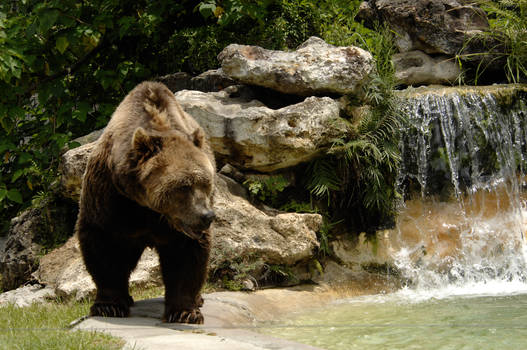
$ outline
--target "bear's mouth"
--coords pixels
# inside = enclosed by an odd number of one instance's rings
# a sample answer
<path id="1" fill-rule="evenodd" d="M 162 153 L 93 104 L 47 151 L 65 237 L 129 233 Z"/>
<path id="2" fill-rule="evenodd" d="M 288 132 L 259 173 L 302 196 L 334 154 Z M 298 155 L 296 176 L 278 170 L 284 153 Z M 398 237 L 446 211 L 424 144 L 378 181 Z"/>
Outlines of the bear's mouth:
<path id="1" fill-rule="evenodd" d="M 197 240 L 201 239 L 203 235 L 203 231 L 196 231 L 192 230 L 189 226 L 184 225 L 183 227 L 179 227 L 178 230 L 185 234 L 188 237 L 192 239 Z"/>
<path id="2" fill-rule="evenodd" d="M 188 237 L 195 240 L 199 240 L 203 237 L 204 233 L 202 230 L 195 230 L 190 227 L 190 226 L 183 223 L 178 220 L 172 220 L 168 219 L 173 228 L 180 232 L 184 234 Z"/>

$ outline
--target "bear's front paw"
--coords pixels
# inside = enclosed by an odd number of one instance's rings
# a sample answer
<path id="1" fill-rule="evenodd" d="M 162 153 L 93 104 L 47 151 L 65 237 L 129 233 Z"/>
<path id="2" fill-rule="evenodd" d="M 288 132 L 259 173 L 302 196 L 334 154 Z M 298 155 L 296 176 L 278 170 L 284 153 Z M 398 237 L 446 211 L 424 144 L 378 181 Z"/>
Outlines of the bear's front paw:
<path id="1" fill-rule="evenodd" d="M 199 324 L 203 324 L 204 318 L 202 314 L 199 309 L 194 309 L 192 310 L 178 310 L 171 312 L 166 312 L 163 318 L 163 322 L 172 323 L 182 323 Z"/>
<path id="2" fill-rule="evenodd" d="M 115 303 L 107 302 L 95 302 L 90 309 L 90 316 L 116 317 L 128 317 L 129 313 L 129 307 L 124 305 Z"/>

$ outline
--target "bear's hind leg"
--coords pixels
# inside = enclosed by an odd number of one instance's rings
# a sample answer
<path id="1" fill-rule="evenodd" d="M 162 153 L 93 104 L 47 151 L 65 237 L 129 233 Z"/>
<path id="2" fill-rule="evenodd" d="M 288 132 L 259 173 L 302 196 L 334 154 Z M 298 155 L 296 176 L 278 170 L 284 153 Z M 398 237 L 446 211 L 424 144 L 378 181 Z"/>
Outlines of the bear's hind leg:
<path id="1" fill-rule="evenodd" d="M 190 239 L 186 237 L 179 242 L 168 245 L 157 246 L 160 259 L 162 272 L 165 285 L 165 310 L 163 318 L 163 322 L 174 323 L 185 323 L 202 324 L 204 320 L 200 308 L 203 302 L 200 292 L 206 278 L 209 253 L 209 243 L 208 239 L 203 239 L 199 241 Z"/>
<path id="2" fill-rule="evenodd" d="M 133 300 L 128 291 L 128 282 L 131 271 L 134 269 L 144 249 L 144 246 L 133 246 L 110 238 L 110 234 L 105 234 L 94 229 L 78 229 L 79 239 L 86 267 L 92 278 L 97 288 L 96 298 L 90 310 L 90 316 L 121 317 L 127 317 L 129 314 L 129 309 L 133 304 Z"/>

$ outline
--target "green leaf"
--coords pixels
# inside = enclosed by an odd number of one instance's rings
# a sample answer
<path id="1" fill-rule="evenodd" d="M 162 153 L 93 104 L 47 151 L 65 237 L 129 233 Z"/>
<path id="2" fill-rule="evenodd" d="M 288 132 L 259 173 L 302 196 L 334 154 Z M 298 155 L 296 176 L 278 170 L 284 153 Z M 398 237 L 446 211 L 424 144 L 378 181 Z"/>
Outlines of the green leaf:
<path id="1" fill-rule="evenodd" d="M 74 110 L 72 115 L 74 119 L 76 119 L 82 122 L 85 122 L 87 117 L 88 109 L 89 111 L 90 105 L 86 102 L 81 102 L 76 110 Z"/>
<path id="2" fill-rule="evenodd" d="M 6 188 L 0 188 L 0 202 L 6 197 L 7 193 L 8 192 Z"/>
<path id="3" fill-rule="evenodd" d="M 127 33 L 135 22 L 137 20 L 133 17 L 129 16 L 125 16 L 121 18 L 120 18 L 118 22 L 119 26 L 119 37 L 122 39 Z"/>
<path id="4" fill-rule="evenodd" d="M 39 13 L 39 31 L 42 33 L 46 33 L 56 22 L 60 14 L 58 10 L 52 9 L 50 10 L 46 10 Z"/>
<path id="5" fill-rule="evenodd" d="M 23 203 L 23 199 L 21 194 L 18 190 L 14 189 L 12 189 L 6 192 L 8 193 L 6 194 L 8 199 L 14 202 L 21 204 Z"/>
<path id="6" fill-rule="evenodd" d="M 18 171 L 17 169 L 13 175 L 11 182 L 13 183 L 23 175 L 24 175 L 25 171 L 25 169 L 18 169 Z"/>
<path id="7" fill-rule="evenodd" d="M 69 45 L 69 41 L 68 40 L 65 36 L 61 36 L 57 38 L 55 47 L 56 47 L 58 51 L 62 54 L 65 52 Z"/>
<path id="8" fill-rule="evenodd" d="M 73 149 L 78 147 L 82 144 L 76 141 L 72 141 L 67 144 L 67 145 L 69 149 Z"/>
<path id="9" fill-rule="evenodd" d="M 24 109 L 20 107 L 16 106 L 15 106 L 9 109 L 9 115 L 14 117 L 18 119 L 22 119 L 25 117 L 25 113 L 26 113 Z"/>
<path id="10" fill-rule="evenodd" d="M 202 3 L 199 7 L 199 11 L 200 13 L 205 19 L 212 16 L 215 13 L 216 9 L 216 5 L 214 2 L 210 2 L 208 3 Z"/>
<path id="11" fill-rule="evenodd" d="M 6 116 L 2 118 L 0 118 L 0 124 L 7 134 L 10 134 L 13 129 L 15 125 L 14 121 L 13 120 L 10 116 Z"/>
<path id="12" fill-rule="evenodd" d="M 25 152 L 21 154 L 20 154 L 19 158 L 18 163 L 21 164 L 29 163 L 33 158 L 31 154 Z"/>

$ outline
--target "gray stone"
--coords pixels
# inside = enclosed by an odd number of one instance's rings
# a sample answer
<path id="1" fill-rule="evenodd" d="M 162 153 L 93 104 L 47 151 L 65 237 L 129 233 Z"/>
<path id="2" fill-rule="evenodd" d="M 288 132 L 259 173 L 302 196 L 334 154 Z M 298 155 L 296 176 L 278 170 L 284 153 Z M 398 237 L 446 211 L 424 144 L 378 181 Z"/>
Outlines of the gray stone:
<path id="1" fill-rule="evenodd" d="M 1 294 L 0 295 L 0 306 L 8 304 L 14 305 L 18 307 L 27 307 L 35 303 L 41 303 L 57 298 L 52 288 L 46 287 L 42 285 L 38 284 L 24 286 Z"/>
<path id="2" fill-rule="evenodd" d="M 218 292 L 204 295 L 204 304 L 201 310 L 206 322 L 202 325 L 178 324 L 161 323 L 160 317 L 163 311 L 164 300 L 160 298 L 138 301 L 131 309 L 131 318 L 114 318 L 92 317 L 77 323 L 74 329 L 78 330 L 106 332 L 124 339 L 127 343 L 126 348 L 139 348 L 147 350 L 176 349 L 187 350 L 270 350 L 321 350 L 314 347 L 254 332 L 248 329 L 264 322 L 276 321 L 276 318 L 317 305 L 322 306 L 334 300 L 338 294 L 313 285 L 288 289 L 269 289 L 252 293 L 242 292 Z"/>
<path id="3" fill-rule="evenodd" d="M 218 56 L 224 72 L 231 77 L 245 84 L 251 84 L 270 88 L 284 93 L 302 95 L 306 96 L 320 94 L 357 94 L 361 86 L 368 81 L 368 77 L 374 68 L 374 62 L 370 53 L 356 47 L 336 47 L 325 43 L 321 38 L 311 37 L 294 51 L 290 52 L 269 50 L 256 46 L 251 46 L 232 44 L 226 47 Z"/>
<path id="4" fill-rule="evenodd" d="M 56 249 L 42 258 L 38 270 L 32 275 L 40 283 L 52 288 L 56 296 L 66 299 L 73 298 L 77 300 L 81 300 L 90 297 L 94 297 L 96 288 L 83 262 L 77 237 L 73 236 L 68 242 L 61 247 Z M 136 268 L 132 273 L 130 277 L 130 286 L 135 287 L 147 287 L 156 286 L 161 284 L 161 275 L 158 256 L 153 249 L 147 248 L 141 257 Z"/>
<path id="5" fill-rule="evenodd" d="M 297 165 L 302 162 L 309 161 L 331 146 L 333 139 L 346 134 L 346 125 L 340 117 L 340 103 L 328 97 L 308 97 L 302 102 L 275 110 L 267 107 L 257 100 L 247 100 L 231 96 L 230 88 L 216 93 L 206 93 L 185 90 L 176 93 L 176 98 L 186 112 L 193 116 L 206 131 L 216 156 L 240 168 L 269 172 Z"/>
<path id="6" fill-rule="evenodd" d="M 61 194 L 66 197 L 78 201 L 80 197 L 80 192 L 84 173 L 87 163 L 89 155 L 95 146 L 95 142 L 91 142 L 65 152 L 61 157 L 61 161 L 59 169 L 61 176 L 60 178 Z"/>
<path id="7" fill-rule="evenodd" d="M 72 234 L 76 212 L 75 204 L 59 198 L 53 198 L 41 202 L 34 206 L 23 211 L 16 217 L 12 219 L 9 231 L 2 254 L 0 254 L 0 273 L 2 277 L 2 288 L 7 291 L 16 288 L 31 279 L 31 273 L 37 269 L 44 247 L 52 245 Z"/>
<path id="8" fill-rule="evenodd" d="M 175 92 L 186 89 L 207 92 L 219 91 L 229 86 L 237 84 L 236 81 L 227 76 L 221 69 L 209 70 L 195 77 L 193 77 L 187 73 L 183 72 L 179 72 L 156 78 L 155 80 L 163 83 L 173 92 Z"/>
<path id="9" fill-rule="evenodd" d="M 443 55 L 432 57 L 421 51 L 412 51 L 395 54 L 391 57 L 395 68 L 395 77 L 398 83 L 406 85 L 441 84 L 453 84 L 458 80 L 461 74 L 461 70 L 457 61 L 453 58 Z"/>
<path id="10" fill-rule="evenodd" d="M 269 264 L 276 264 L 293 265 L 311 257 L 319 245 L 315 233 L 321 228 L 322 217 L 318 214 L 279 213 L 275 215 L 271 215 L 253 206 L 245 199 L 232 194 L 229 190 L 227 183 L 230 180 L 219 175 L 216 185 L 216 194 L 214 202 L 214 208 L 217 216 L 211 228 L 213 239 L 213 248 L 211 254 L 211 269 L 215 269 L 223 263 L 242 257 L 257 257 Z"/>
<path id="11" fill-rule="evenodd" d="M 457 0 L 372 0 L 362 4 L 358 17 L 372 24 L 375 20 L 387 23 L 391 29 L 396 32 L 395 43 L 401 53 L 416 50 L 420 50 L 430 54 L 443 54 L 454 56 L 459 53 L 469 38 L 473 38 L 478 34 L 489 29 L 489 24 L 485 12 L 472 2 Z M 474 52 L 470 47 L 466 47 L 466 53 Z M 471 44 L 476 44 L 474 39 Z"/>
<path id="12" fill-rule="evenodd" d="M 15 288 L 26 282 L 30 277 L 32 272 L 37 268 L 39 255 L 43 246 L 35 241 L 34 232 L 39 232 L 43 230 L 42 225 L 42 214 L 40 210 L 32 208 L 23 212 L 18 216 L 12 219 L 11 225 L 0 264 L 0 273 L 2 276 L 2 288 L 5 290 L 10 290 Z"/>

